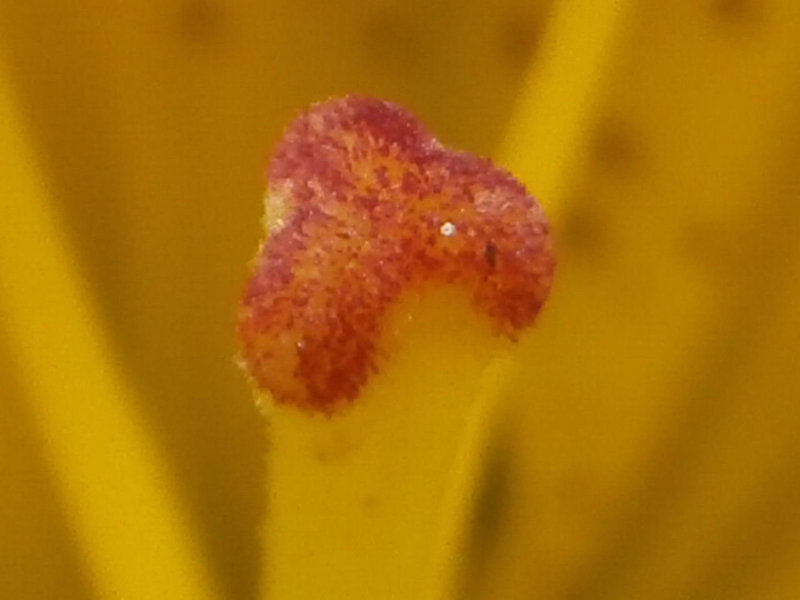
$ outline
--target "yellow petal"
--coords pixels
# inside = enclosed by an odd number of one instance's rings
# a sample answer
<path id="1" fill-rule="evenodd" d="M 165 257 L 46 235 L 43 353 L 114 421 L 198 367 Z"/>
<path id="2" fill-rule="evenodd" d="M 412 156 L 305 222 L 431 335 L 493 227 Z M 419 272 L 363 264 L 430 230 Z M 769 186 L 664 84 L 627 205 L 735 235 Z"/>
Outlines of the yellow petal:
<path id="1" fill-rule="evenodd" d="M 4 72 L 0 76 L 0 109 L 5 127 L 0 131 L 0 194 L 4 211 L 0 220 L 0 268 L 4 285 L 0 294 L 0 316 L 8 353 L 14 362 L 47 468 L 53 473 L 58 501 L 62 503 L 94 593 L 101 598 L 214 597 L 203 559 L 186 522 L 170 476 L 138 410 L 134 393 L 118 372 L 100 323 L 46 192 L 12 100 Z M 24 594 L 24 581 L 20 581 L 20 594 Z"/>

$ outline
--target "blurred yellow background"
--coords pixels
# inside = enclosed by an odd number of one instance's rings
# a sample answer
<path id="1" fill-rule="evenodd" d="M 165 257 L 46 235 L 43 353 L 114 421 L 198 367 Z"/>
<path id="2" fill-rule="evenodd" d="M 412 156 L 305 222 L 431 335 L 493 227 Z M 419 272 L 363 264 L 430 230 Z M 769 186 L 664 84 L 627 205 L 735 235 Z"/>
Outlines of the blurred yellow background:
<path id="1" fill-rule="evenodd" d="M 1 0 L 0 5 L 0 382 L 0 598 L 105 598 L 116 581 L 146 597 L 255 598 L 260 565 L 259 526 L 264 500 L 267 433 L 233 360 L 235 307 L 260 230 L 264 163 L 283 126 L 308 103 L 350 91 L 382 96 L 408 106 L 448 145 L 491 156 L 523 179 L 553 220 L 559 263 L 555 289 L 535 331 L 523 340 L 524 365 L 507 386 L 509 419 L 495 437 L 463 585 L 464 598 L 800 598 L 800 452 L 794 438 L 800 423 L 800 310 L 800 5 L 792 0 L 720 0 L 561 2 L 555 0 L 318 2 L 211 0 L 24 2 Z M 106 526 L 121 515 L 126 519 L 111 536 Z M 127 546 L 150 523 L 155 533 Z"/>

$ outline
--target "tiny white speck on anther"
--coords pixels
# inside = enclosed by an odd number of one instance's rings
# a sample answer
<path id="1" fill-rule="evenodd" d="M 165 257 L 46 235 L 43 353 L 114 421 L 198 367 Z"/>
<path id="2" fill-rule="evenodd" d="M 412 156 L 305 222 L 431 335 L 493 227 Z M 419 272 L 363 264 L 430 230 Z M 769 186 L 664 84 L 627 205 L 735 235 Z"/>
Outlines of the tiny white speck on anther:
<path id="1" fill-rule="evenodd" d="M 447 220 L 440 228 L 440 232 L 442 235 L 450 237 L 456 233 L 456 225 L 451 222 Z"/>

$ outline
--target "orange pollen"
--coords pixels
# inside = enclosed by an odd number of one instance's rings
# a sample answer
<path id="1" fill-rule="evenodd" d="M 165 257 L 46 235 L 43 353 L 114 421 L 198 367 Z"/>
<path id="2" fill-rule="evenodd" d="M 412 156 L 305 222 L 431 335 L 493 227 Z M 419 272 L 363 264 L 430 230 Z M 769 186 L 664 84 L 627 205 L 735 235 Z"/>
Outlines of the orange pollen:
<path id="1" fill-rule="evenodd" d="M 246 369 L 257 388 L 270 391 L 275 401 L 329 414 L 353 401 L 371 374 L 377 370 L 380 332 L 388 309 L 406 289 L 428 283 L 455 284 L 466 290 L 476 307 L 491 318 L 499 333 L 513 339 L 519 330 L 532 324 L 549 292 L 555 263 L 546 219 L 538 204 L 508 172 L 491 164 L 490 160 L 444 148 L 406 109 L 382 100 L 353 96 L 317 103 L 288 126 L 268 167 L 267 238 L 256 257 L 252 275 L 243 296 L 237 324 Z"/>

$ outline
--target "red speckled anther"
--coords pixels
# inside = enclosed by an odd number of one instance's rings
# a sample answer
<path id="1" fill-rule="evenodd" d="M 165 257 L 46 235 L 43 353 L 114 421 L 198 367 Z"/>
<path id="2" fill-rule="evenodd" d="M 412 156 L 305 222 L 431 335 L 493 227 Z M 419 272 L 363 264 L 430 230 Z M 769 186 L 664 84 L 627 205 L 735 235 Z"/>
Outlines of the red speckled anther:
<path id="1" fill-rule="evenodd" d="M 255 387 L 270 391 L 275 401 L 330 414 L 355 399 L 370 374 L 376 370 L 382 317 L 405 289 L 432 282 L 462 286 L 477 308 L 490 316 L 500 334 L 513 338 L 517 331 L 532 323 L 549 292 L 554 266 L 546 218 L 537 203 L 509 173 L 474 155 L 445 149 L 407 110 L 382 100 L 354 96 L 317 103 L 290 125 L 277 147 L 268 170 L 269 184 L 266 199 L 266 240 L 260 248 L 241 304 L 238 325 L 242 356 Z"/>

